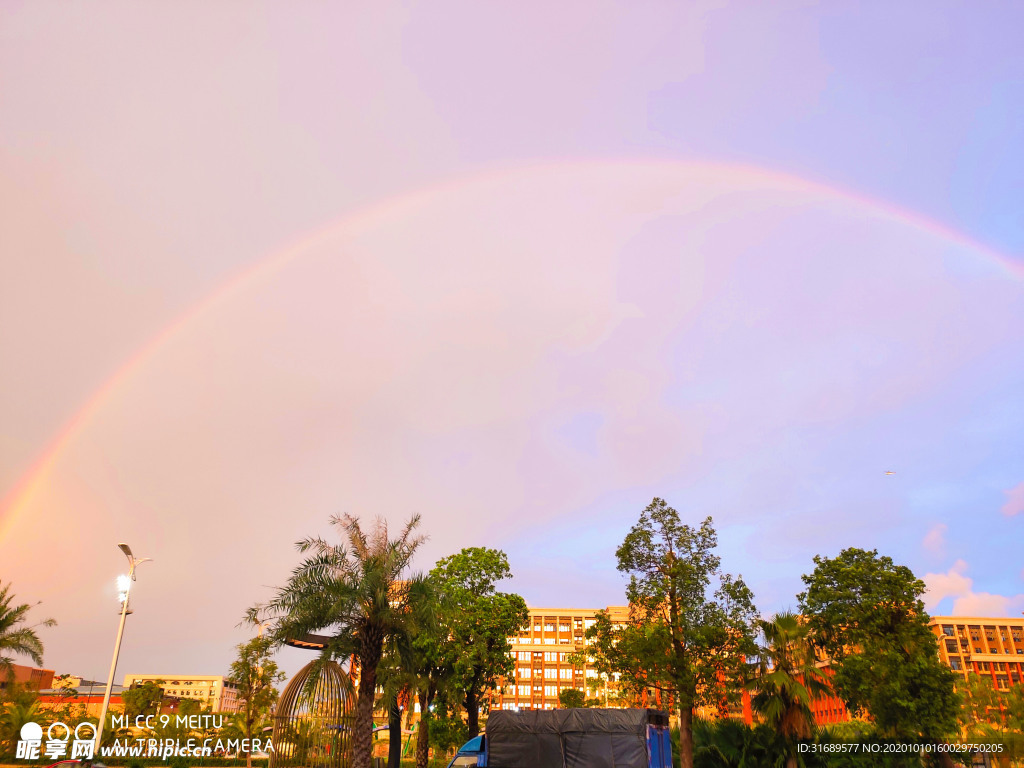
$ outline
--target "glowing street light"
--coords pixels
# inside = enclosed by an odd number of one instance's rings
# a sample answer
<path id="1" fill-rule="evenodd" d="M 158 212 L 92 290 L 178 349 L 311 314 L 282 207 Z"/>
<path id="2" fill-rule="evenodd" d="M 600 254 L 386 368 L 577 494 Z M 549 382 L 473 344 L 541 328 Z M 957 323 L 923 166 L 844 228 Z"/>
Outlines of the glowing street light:
<path id="1" fill-rule="evenodd" d="M 120 603 L 126 603 L 130 589 L 131 579 L 129 576 L 122 574 L 117 577 L 118 598 Z"/>
<path id="2" fill-rule="evenodd" d="M 130 565 L 128 574 L 118 576 L 117 585 L 121 607 L 120 623 L 115 643 L 114 651 L 98 725 L 96 729 L 94 754 L 99 758 L 99 751 L 111 694 L 113 682 L 125 625 L 126 616 L 130 613 L 129 602 L 131 584 L 135 581 L 135 566 L 152 559 L 148 558 L 135 558 L 128 544 L 121 542 L 118 546 L 128 559 Z"/>

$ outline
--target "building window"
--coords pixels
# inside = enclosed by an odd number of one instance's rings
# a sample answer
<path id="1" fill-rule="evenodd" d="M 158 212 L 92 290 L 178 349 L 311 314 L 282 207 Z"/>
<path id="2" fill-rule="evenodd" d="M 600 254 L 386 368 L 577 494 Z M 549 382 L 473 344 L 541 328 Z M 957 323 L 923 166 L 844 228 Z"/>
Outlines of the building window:
<path id="1" fill-rule="evenodd" d="M 954 636 L 954 627 L 950 625 L 943 625 L 942 629 L 944 634 L 948 636 Z"/>
<path id="2" fill-rule="evenodd" d="M 949 662 L 951 669 L 958 671 L 962 670 L 962 666 L 961 661 L 959 657 L 950 657 Z"/>

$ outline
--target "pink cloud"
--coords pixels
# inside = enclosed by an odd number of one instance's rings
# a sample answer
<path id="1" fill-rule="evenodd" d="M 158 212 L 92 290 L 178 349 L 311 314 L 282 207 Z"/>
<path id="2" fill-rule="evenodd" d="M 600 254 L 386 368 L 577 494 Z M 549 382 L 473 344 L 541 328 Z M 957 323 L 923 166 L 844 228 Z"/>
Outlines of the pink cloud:
<path id="1" fill-rule="evenodd" d="M 945 534 L 948 529 L 947 525 L 943 523 L 938 523 L 931 528 L 922 541 L 922 547 L 929 552 L 936 555 L 942 555 L 945 551 Z"/>
<path id="2" fill-rule="evenodd" d="M 933 611 L 941 601 L 947 597 L 958 597 L 971 592 L 972 580 L 965 575 L 969 565 L 962 559 L 956 561 L 949 571 L 943 574 L 931 573 L 925 574 L 923 578 L 927 587 L 924 599 L 926 607 L 929 611 Z"/>
<path id="3" fill-rule="evenodd" d="M 925 606 L 930 612 L 934 612 L 939 604 L 947 597 L 954 599 L 951 614 L 961 616 L 1007 616 L 1017 614 L 1024 606 L 1024 594 L 1019 594 L 1011 597 L 984 592 L 973 592 L 973 579 L 966 576 L 968 565 L 966 561 L 958 559 L 946 573 L 926 573 L 923 578 L 927 587 L 924 597 Z"/>
<path id="4" fill-rule="evenodd" d="M 1024 513 L 1024 481 L 1012 489 L 1005 491 L 1007 497 L 1007 501 L 1002 508 L 1002 513 L 1007 516 L 1012 516 L 1020 513 Z"/>
<path id="5" fill-rule="evenodd" d="M 1012 599 L 1004 596 L 987 593 L 972 593 L 958 598 L 954 601 L 952 613 L 956 615 L 979 616 L 1006 616 L 1011 614 L 1012 610 L 1011 605 L 1021 601 L 1017 599 Z"/>

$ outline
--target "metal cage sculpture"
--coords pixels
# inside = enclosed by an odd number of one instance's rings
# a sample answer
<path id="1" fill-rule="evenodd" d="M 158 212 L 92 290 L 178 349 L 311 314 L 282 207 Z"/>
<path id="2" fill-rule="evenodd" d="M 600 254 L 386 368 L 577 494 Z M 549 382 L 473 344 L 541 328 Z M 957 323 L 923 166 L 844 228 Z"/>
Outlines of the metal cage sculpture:
<path id="1" fill-rule="evenodd" d="M 351 753 L 355 695 L 350 678 L 336 662 L 328 662 L 321 667 L 318 677 L 311 687 L 310 679 L 317 662 L 310 662 L 287 684 L 274 711 L 272 739 L 274 750 L 271 754 L 270 768 L 350 768 Z"/>

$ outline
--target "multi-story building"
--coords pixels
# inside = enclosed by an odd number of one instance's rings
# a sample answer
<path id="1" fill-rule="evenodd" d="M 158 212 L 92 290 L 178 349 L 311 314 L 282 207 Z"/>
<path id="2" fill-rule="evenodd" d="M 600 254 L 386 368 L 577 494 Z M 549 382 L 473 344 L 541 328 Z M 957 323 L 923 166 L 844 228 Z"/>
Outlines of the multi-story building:
<path id="1" fill-rule="evenodd" d="M 588 665 L 573 665 L 568 656 L 585 648 L 584 632 L 595 623 L 597 609 L 537 608 L 530 610 L 529 624 L 510 640 L 515 666 L 513 678 L 506 681 L 503 688 L 492 693 L 491 707 L 509 709 L 552 709 L 557 707 L 559 694 L 566 688 L 575 688 L 588 697 L 614 699 L 615 681 L 600 681 L 596 689 L 586 683 L 597 680 L 597 672 Z M 1024 682 L 1024 618 L 932 617 L 929 625 L 938 637 L 940 660 L 963 677 L 973 672 L 989 680 L 998 691 Z M 832 694 L 811 700 L 810 705 L 817 724 L 829 724 L 850 721 L 851 715 L 842 700 Z M 628 621 L 629 607 L 611 606 L 605 609 L 614 623 L 621 625 Z M 749 700 L 744 693 L 741 704 L 730 708 L 730 714 L 750 721 Z M 821 664 L 826 674 L 832 675 L 826 661 Z"/>
<path id="2" fill-rule="evenodd" d="M 0 675 L 0 692 L 4 691 L 10 684 L 31 688 L 37 690 L 50 688 L 54 678 L 54 671 L 15 664 L 11 664 L 7 674 Z"/>
<path id="3" fill-rule="evenodd" d="M 214 712 L 238 712 L 237 687 L 223 676 L 139 675 L 125 675 L 124 688 L 128 689 L 134 685 L 152 681 L 159 682 L 165 696 L 196 700 Z"/>
<path id="4" fill-rule="evenodd" d="M 828 694 L 810 697 L 809 706 L 816 725 L 828 725 L 850 721 L 852 718 L 843 700 L 834 694 Z M 818 666 L 829 681 L 834 676 L 834 672 L 827 662 L 821 662 Z"/>
<path id="5" fill-rule="evenodd" d="M 966 678 L 968 674 L 974 673 L 989 681 L 997 690 L 1005 690 L 1024 681 L 1024 618 L 960 617 L 940 616 L 931 618 L 929 625 L 938 638 L 940 659 L 961 677 Z"/>
<path id="6" fill-rule="evenodd" d="M 596 690 L 588 690 L 587 679 L 598 680 L 597 672 L 588 665 L 575 665 L 569 661 L 569 655 L 585 647 L 585 631 L 595 623 L 598 609 L 538 608 L 530 610 L 529 624 L 520 631 L 519 635 L 510 639 L 515 666 L 513 678 L 506 681 L 504 688 L 492 693 L 492 707 L 508 709 L 552 709 L 557 707 L 560 692 L 567 688 L 577 689 L 587 696 L 608 697 L 607 681 L 602 681 Z M 614 623 L 625 623 L 628 619 L 628 607 L 610 606 L 604 609 Z"/>

